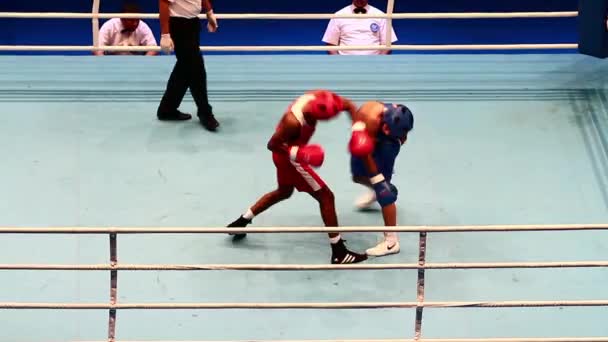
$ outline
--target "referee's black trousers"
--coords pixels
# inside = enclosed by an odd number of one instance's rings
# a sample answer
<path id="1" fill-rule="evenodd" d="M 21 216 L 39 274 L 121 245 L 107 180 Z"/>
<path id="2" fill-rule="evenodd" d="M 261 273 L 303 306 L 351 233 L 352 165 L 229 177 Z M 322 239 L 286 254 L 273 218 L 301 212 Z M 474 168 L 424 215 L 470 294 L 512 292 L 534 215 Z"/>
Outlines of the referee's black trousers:
<path id="1" fill-rule="evenodd" d="M 165 91 L 158 109 L 159 113 L 172 113 L 176 111 L 180 105 L 187 90 L 189 88 L 193 98 L 198 108 L 198 116 L 201 117 L 212 113 L 212 108 L 209 103 L 207 89 L 207 77 L 203 58 L 199 49 L 200 41 L 201 21 L 197 18 L 188 19 L 190 18 L 170 17 L 170 32 L 174 45 L 175 54 L 177 60 L 169 79 Z"/>

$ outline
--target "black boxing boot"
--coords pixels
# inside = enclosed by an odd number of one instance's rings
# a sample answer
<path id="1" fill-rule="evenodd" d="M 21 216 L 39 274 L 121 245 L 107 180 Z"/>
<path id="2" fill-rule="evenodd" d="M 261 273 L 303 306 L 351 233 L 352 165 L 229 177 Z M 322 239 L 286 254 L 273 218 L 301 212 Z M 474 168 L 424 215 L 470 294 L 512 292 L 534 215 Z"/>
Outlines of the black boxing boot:
<path id="1" fill-rule="evenodd" d="M 252 220 L 247 219 L 242 216 L 241 216 L 233 222 L 226 227 L 243 228 L 245 227 L 252 222 Z M 233 241 L 238 241 L 243 239 L 246 237 L 246 233 L 229 233 L 229 235 L 233 236 Z"/>
<path id="2" fill-rule="evenodd" d="M 331 264 L 349 264 L 358 263 L 367 260 L 367 255 L 363 254 L 359 254 L 351 251 L 347 249 L 347 248 L 344 244 L 344 240 L 340 239 L 337 243 L 331 245 L 332 251 Z"/>

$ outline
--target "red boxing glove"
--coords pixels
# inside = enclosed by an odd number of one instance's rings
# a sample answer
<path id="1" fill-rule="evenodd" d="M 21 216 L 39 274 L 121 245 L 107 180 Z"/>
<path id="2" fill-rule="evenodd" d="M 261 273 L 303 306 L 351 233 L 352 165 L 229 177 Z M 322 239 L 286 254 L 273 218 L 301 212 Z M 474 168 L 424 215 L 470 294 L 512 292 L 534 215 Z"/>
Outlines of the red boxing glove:
<path id="1" fill-rule="evenodd" d="M 315 167 L 318 167 L 322 165 L 324 160 L 324 150 L 320 145 L 312 144 L 313 145 L 300 146 L 302 147 L 296 146 L 291 147 L 289 151 L 291 159 L 299 163 L 308 164 Z"/>
<path id="2" fill-rule="evenodd" d="M 352 125 L 352 133 L 351 138 L 349 144 L 349 149 L 352 154 L 357 157 L 362 157 L 368 155 L 372 153 L 374 149 L 374 144 L 373 140 L 369 135 L 366 130 L 366 126 L 363 122 L 359 121 Z"/>

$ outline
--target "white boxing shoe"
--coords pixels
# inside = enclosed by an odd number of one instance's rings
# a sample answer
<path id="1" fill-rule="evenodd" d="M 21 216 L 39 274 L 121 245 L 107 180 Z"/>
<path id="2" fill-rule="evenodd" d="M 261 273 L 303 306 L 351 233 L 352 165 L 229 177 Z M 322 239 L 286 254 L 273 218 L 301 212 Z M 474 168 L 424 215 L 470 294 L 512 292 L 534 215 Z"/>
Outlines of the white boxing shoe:
<path id="1" fill-rule="evenodd" d="M 400 245 L 398 240 L 394 244 L 390 245 L 389 246 L 386 240 L 384 240 L 374 247 L 366 250 L 366 254 L 369 256 L 374 256 L 376 257 L 389 255 L 394 254 L 396 254 L 400 252 Z"/>
<path id="2" fill-rule="evenodd" d="M 355 203 L 355 206 L 360 210 L 365 210 L 369 209 L 373 206 L 376 201 L 376 196 L 375 192 L 370 190 L 359 197 L 357 199 Z"/>

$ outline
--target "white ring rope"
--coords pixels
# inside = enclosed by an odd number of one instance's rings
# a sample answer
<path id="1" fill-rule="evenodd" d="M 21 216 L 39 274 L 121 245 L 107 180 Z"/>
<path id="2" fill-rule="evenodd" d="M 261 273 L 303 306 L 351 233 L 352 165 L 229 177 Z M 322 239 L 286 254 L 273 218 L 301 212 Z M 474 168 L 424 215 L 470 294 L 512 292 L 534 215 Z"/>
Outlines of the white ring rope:
<path id="1" fill-rule="evenodd" d="M 354 340 L 341 339 L 339 340 L 248 340 L 242 340 L 234 341 L 230 340 L 216 341 L 186 341 L 189 342 L 608 342 L 608 338 L 596 337 L 587 337 L 581 338 L 574 337 L 572 338 L 491 338 L 449 339 L 376 339 Z M 131 340 L 129 341 L 114 341 L 117 342 L 187 342 L 185 341 L 156 341 Z M 82 342 L 108 342 L 106 341 L 79 341 Z"/>
<path id="2" fill-rule="evenodd" d="M 608 338 L 596 337 L 579 337 L 565 338 L 560 338 L 479 338 L 439 339 L 376 339 L 354 340 L 341 339 L 339 340 L 248 340 L 242 340 L 234 341 L 230 340 L 216 341 L 186 341 L 189 342 L 608 342 Z M 187 342 L 185 341 L 156 341 L 131 340 L 129 341 L 114 341 L 117 342 Z M 79 341 L 82 342 L 108 342 L 106 341 Z"/>
<path id="3" fill-rule="evenodd" d="M 114 265 L 106 264 L 73 265 L 65 264 L 0 264 L 0 270 L 57 270 L 102 271 L 114 270 L 129 271 L 174 271 L 217 270 L 252 271 L 307 271 L 330 270 L 392 270 L 399 269 L 403 270 L 428 269 L 509 269 L 532 268 L 601 268 L 608 267 L 608 261 L 577 261 L 573 262 L 515 262 L 493 263 L 426 263 L 422 266 L 417 263 L 389 264 L 353 264 L 337 265 L 315 264 L 199 264 L 118 264 Z"/>
<path id="4" fill-rule="evenodd" d="M 41 302 L 33 303 L 0 302 L 0 309 L 59 309 L 82 310 L 96 310 L 101 309 L 108 310 L 112 309 L 119 310 L 147 310 L 166 309 L 179 310 L 202 309 L 226 310 L 231 309 L 349 309 L 409 308 L 425 307 L 430 308 L 511 308 L 534 307 L 601 307 L 608 306 L 608 300 L 561 300 L 559 301 L 479 301 L 459 302 L 455 301 L 427 302 L 362 302 L 308 303 L 270 303 L 266 302 L 254 303 L 245 303 L 241 302 L 235 303 L 120 303 L 116 304 L 108 303 L 45 303 Z"/>
<path id="5" fill-rule="evenodd" d="M 230 229 L 224 228 L 108 228 L 26 227 L 0 228 L 0 234 L 110 234 L 111 263 L 104 265 L 0 265 L 0 269 L 11 270 L 33 269 L 38 270 L 110 270 L 112 274 L 111 301 L 107 303 L 22 303 L 8 302 L 0 303 L 0 309 L 20 309 L 33 310 L 48 309 L 71 310 L 108 310 L 110 316 L 107 342 L 115 342 L 116 310 L 152 309 L 171 310 L 207 309 L 219 310 L 236 309 L 372 309 L 387 308 L 416 308 L 417 312 L 425 308 L 483 308 L 562 307 L 608 307 L 608 300 L 511 301 L 445 301 L 427 302 L 423 299 L 413 302 L 346 302 L 322 303 L 116 303 L 116 271 L 121 270 L 180 270 L 185 271 L 204 270 L 307 270 L 350 269 L 419 269 L 466 268 L 493 268 L 580 267 L 608 267 L 607 261 L 558 262 L 468 263 L 439 263 L 376 265 L 366 264 L 342 265 L 140 265 L 118 264 L 116 238 L 118 234 L 146 234 L 163 233 L 167 234 L 184 233 L 222 233 L 243 231 L 249 233 L 304 232 L 346 231 L 355 232 L 392 231 L 421 233 L 421 237 L 428 232 L 482 232 L 549 231 L 608 230 L 608 224 L 571 224 L 567 225 L 504 225 L 482 226 L 419 226 L 387 227 L 287 227 Z M 603 341 L 602 339 L 589 339 L 581 338 L 577 341 Z M 419 324 L 416 324 L 416 337 L 421 337 Z M 536 339 L 536 341 L 562 341 L 558 339 Z M 418 249 L 426 249 L 425 244 L 421 244 Z M 525 341 L 520 338 L 512 341 Z M 413 341 L 425 341 L 417 338 Z M 488 341 L 500 341 L 489 338 Z M 576 341 L 571 338 L 566 341 Z"/>
<path id="6" fill-rule="evenodd" d="M 555 18 L 578 17 L 578 11 L 563 11 L 561 12 L 515 12 L 461 13 L 393 13 L 391 17 L 394 19 L 487 19 L 510 18 Z M 100 14 L 86 13 L 56 12 L 0 12 L 0 18 L 19 18 L 23 19 L 30 18 L 63 19 L 87 19 L 91 18 L 108 19 L 120 17 L 121 18 L 159 19 L 158 13 L 98 13 Z M 273 19 L 298 20 L 344 18 L 388 18 L 388 14 L 379 14 L 375 15 L 365 14 L 359 14 L 355 15 L 347 14 L 294 14 L 250 13 L 245 13 L 241 14 L 214 14 L 219 19 L 243 20 L 256 19 Z M 206 15 L 199 15 L 199 19 L 206 19 Z"/>
<path id="7" fill-rule="evenodd" d="M 320 233 L 343 232 L 408 232 L 412 233 L 427 232 L 507 232 L 524 231 L 528 232 L 537 231 L 579 231 L 608 230 L 608 224 L 559 224 L 554 225 L 473 225 L 451 226 L 400 226 L 382 227 L 374 226 L 332 227 L 264 227 L 239 228 L 173 227 L 154 228 L 150 227 L 122 227 L 118 228 L 108 227 L 0 227 L 0 234 L 106 234 L 110 233 L 125 234 L 217 234 L 240 233 Z"/>
<path id="8" fill-rule="evenodd" d="M 53 309 L 82 310 L 97 309 L 110 310 L 108 341 L 115 342 L 116 310 L 135 309 L 348 309 L 415 308 L 419 311 L 426 307 L 445 308 L 579 307 L 608 307 L 608 300 L 512 301 L 474 301 L 468 302 L 448 301 L 426 302 L 421 294 L 424 290 L 424 281 L 420 277 L 426 269 L 472 269 L 608 267 L 608 261 L 507 262 L 491 263 L 428 263 L 423 259 L 419 263 L 387 264 L 311 265 L 300 264 L 288 265 L 264 264 L 118 264 L 117 259 L 116 234 L 220 234 L 244 232 L 249 233 L 316 233 L 339 232 L 416 232 L 425 237 L 426 233 L 453 232 L 517 232 L 608 230 L 608 224 L 580 224 L 574 225 L 415 226 L 389 227 L 286 227 L 229 229 L 225 228 L 189 228 L 185 227 L 153 228 L 46 227 L 42 228 L 24 227 L 0 228 L 0 234 L 110 234 L 111 263 L 107 264 L 73 265 L 45 264 L 0 264 L 0 270 L 46 270 L 111 271 L 110 303 L 0 303 L 0 309 Z M 404 269 L 419 270 L 419 299 L 414 302 L 264 303 L 117 303 L 117 271 L 211 271 L 216 270 L 252 271 L 371 270 L 385 270 Z M 388 20 L 387 30 L 389 39 L 386 45 L 360 46 L 200 46 L 201 51 L 324 51 L 359 50 L 445 51 L 450 50 L 503 50 L 578 49 L 578 44 L 506 44 L 394 45 L 390 42 L 392 19 L 480 19 L 535 18 L 571 18 L 579 16 L 577 11 L 547 12 L 462 13 L 393 13 L 393 0 L 389 0 L 386 14 L 376 15 L 297 14 L 216 14 L 217 19 L 287 19 L 296 20 L 346 18 L 383 18 Z M 0 51 L 159 51 L 160 47 L 145 47 L 97 46 L 98 19 L 125 18 L 158 19 L 158 13 L 98 13 L 99 0 L 94 0 L 92 13 L 75 13 L 57 12 L 41 13 L 0 12 L 0 18 L 92 19 L 93 31 L 93 46 L 0 45 Z M 425 339 L 420 337 L 420 322 L 416 322 L 416 339 L 369 340 L 351 340 L 247 341 L 252 342 L 479 342 L 608 342 L 608 337 L 544 338 Z M 426 246 L 422 237 L 419 247 L 422 256 Z M 199 19 L 206 19 L 204 15 L 199 15 Z"/>
<path id="9" fill-rule="evenodd" d="M 256 51 L 260 52 L 281 51 L 328 51 L 351 50 L 391 50 L 414 51 L 436 51 L 459 50 L 525 50 L 554 49 L 558 50 L 565 49 L 577 49 L 579 44 L 487 44 L 483 45 L 465 44 L 463 45 L 392 45 L 389 47 L 380 45 L 356 46 L 245 46 L 201 46 L 200 51 Z M 87 46 L 19 45 L 0 45 L 0 51 L 136 51 L 140 52 L 147 51 L 160 51 L 160 47 L 148 46 L 105 46 L 101 47 Z"/>
<path id="10" fill-rule="evenodd" d="M 209 46 L 201 46 L 200 51 L 241 51 L 262 52 L 293 51 L 297 52 L 355 50 L 386 50 L 409 51 L 442 51 L 455 50 L 459 51 L 480 50 L 534 50 L 545 49 L 552 50 L 577 49 L 579 45 L 574 43 L 556 44 L 477 44 L 455 45 L 393 45 L 390 39 L 391 33 L 385 45 L 361 46 Z M 387 14 L 369 15 L 347 14 L 343 15 L 331 14 L 216 14 L 217 19 L 289 19 L 293 20 L 312 19 L 353 18 L 383 18 L 388 20 L 387 31 L 392 29 L 392 20 L 399 19 L 489 19 L 512 18 L 557 18 L 578 17 L 578 11 L 546 12 L 459 13 L 392 13 L 392 6 L 389 0 Z M 90 18 L 94 19 L 125 18 L 158 19 L 158 13 L 95 13 L 93 9 L 92 13 L 50 12 L 46 13 L 20 12 L 0 12 L 0 18 L 43 18 L 66 19 L 81 19 Z M 0 51 L 129 51 L 133 52 L 154 51 L 160 51 L 160 47 L 150 47 L 136 46 L 132 47 L 112 46 L 96 47 L 95 38 L 93 38 L 94 46 L 64 46 L 30 45 L 0 46 Z M 205 15 L 200 14 L 199 19 L 206 19 Z"/>
<path id="11" fill-rule="evenodd" d="M 586 267 L 608 267 L 608 261 L 542 262 L 470 263 L 437 263 L 399 264 L 305 265 L 271 265 L 259 264 L 245 265 L 241 264 L 157 265 L 121 264 L 117 262 L 117 250 L 116 239 L 118 234 L 178 234 L 243 232 L 254 233 L 302 233 L 342 231 L 347 232 L 381 232 L 385 231 L 408 232 L 417 232 L 421 234 L 420 250 L 426 250 L 426 244 L 422 238 L 429 232 L 502 232 L 525 231 L 567 231 L 608 230 L 608 224 L 569 224 L 565 225 L 520 225 L 432 226 L 370 227 L 283 227 L 261 228 L 135 228 L 118 228 L 22 227 L 0 228 L 0 234 L 110 234 L 111 264 L 81 265 L 1 264 L 0 270 L 68 270 L 111 271 L 113 280 L 111 288 L 112 300 L 108 303 L 50 303 L 38 302 L 30 303 L 4 302 L 0 303 L 0 309 L 14 310 L 18 309 L 35 310 L 53 309 L 66 310 L 109 310 L 110 316 L 108 341 L 114 342 L 116 310 L 179 310 L 202 309 L 224 310 L 231 309 L 351 309 L 414 308 L 419 312 L 424 308 L 509 308 L 552 307 L 608 307 L 608 300 L 509 301 L 424 301 L 423 297 L 413 302 L 339 302 L 317 303 L 146 303 L 118 303 L 115 299 L 117 290 L 115 281 L 118 270 L 127 271 L 166 270 L 185 271 L 208 270 L 263 270 L 267 271 L 308 270 L 341 270 L 416 269 L 420 272 L 426 269 L 457 269 L 541 268 Z M 425 341 L 420 338 L 420 321 L 416 326 L 416 341 Z M 558 339 L 538 339 L 535 341 L 561 341 Z M 581 337 L 578 341 L 589 341 Z M 603 339 L 589 339 L 596 342 Z M 514 339 L 514 341 L 524 341 L 524 339 Z M 487 341 L 500 341 L 492 338 Z"/>

